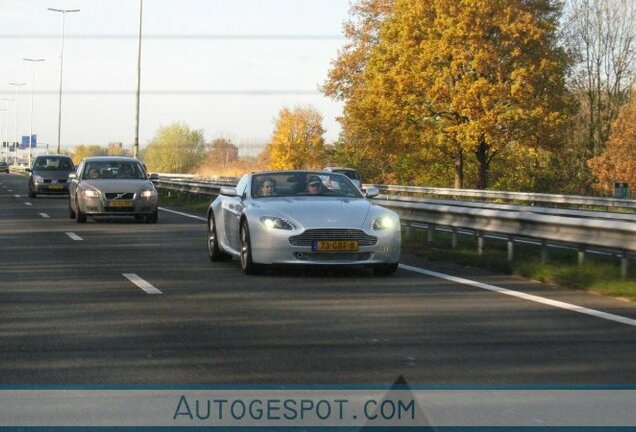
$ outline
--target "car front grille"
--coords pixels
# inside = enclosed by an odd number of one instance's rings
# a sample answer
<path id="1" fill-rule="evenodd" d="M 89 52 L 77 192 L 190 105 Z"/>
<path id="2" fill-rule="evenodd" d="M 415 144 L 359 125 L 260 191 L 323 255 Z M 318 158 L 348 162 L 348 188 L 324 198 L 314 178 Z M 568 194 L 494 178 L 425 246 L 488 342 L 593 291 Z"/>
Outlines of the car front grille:
<path id="1" fill-rule="evenodd" d="M 49 184 L 53 182 L 53 180 L 51 179 L 44 179 L 44 183 L 47 184 Z M 65 179 L 60 179 L 55 182 L 60 183 L 62 184 L 67 182 L 67 180 Z"/>
<path id="2" fill-rule="evenodd" d="M 289 239 L 290 244 L 294 246 L 312 246 L 314 241 L 325 240 L 357 240 L 359 246 L 372 246 L 376 244 L 378 239 L 376 237 L 368 235 L 361 230 L 351 229 L 310 229 L 297 236 L 291 236 Z"/>
<path id="3" fill-rule="evenodd" d="M 298 260 L 316 262 L 327 262 L 334 261 L 341 262 L 352 261 L 350 262 L 359 261 L 365 261 L 371 259 L 372 254 L 368 252 L 362 253 L 358 252 L 352 253 L 347 253 L 339 252 L 337 253 L 295 253 L 294 255 Z"/>
<path id="4" fill-rule="evenodd" d="M 134 198 L 134 193 L 106 193 L 105 195 L 108 200 L 114 200 L 118 199 L 125 200 L 129 200 Z"/>

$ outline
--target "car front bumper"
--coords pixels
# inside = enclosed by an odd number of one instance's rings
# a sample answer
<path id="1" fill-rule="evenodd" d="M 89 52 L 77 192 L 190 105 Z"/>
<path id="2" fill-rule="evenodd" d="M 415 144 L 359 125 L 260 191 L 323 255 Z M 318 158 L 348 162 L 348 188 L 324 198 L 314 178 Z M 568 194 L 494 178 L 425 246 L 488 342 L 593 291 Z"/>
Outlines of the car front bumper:
<path id="1" fill-rule="evenodd" d="M 157 212 L 158 208 L 158 204 L 157 195 L 146 198 L 138 198 L 127 200 L 132 205 L 122 206 L 115 206 L 116 200 L 110 200 L 100 197 L 83 197 L 79 199 L 78 204 L 81 212 L 89 216 L 138 216 L 151 215 Z"/>
<path id="2" fill-rule="evenodd" d="M 322 265 L 368 265 L 399 262 L 401 251 L 401 236 L 400 231 L 374 232 L 364 232 L 377 238 L 377 244 L 370 246 L 359 246 L 356 251 L 336 252 L 319 252 L 313 251 L 311 246 L 294 246 L 289 242 L 290 231 L 263 229 L 250 230 L 253 262 L 261 264 L 299 264 Z"/>

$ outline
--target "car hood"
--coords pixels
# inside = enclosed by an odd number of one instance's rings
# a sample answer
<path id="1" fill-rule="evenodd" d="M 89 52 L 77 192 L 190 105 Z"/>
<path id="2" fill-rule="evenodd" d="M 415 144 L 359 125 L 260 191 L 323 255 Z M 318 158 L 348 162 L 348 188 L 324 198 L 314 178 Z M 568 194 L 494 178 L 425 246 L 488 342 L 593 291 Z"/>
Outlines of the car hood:
<path id="1" fill-rule="evenodd" d="M 81 182 L 85 185 L 90 185 L 91 187 L 104 193 L 109 193 L 136 192 L 144 187 L 151 188 L 155 188 L 149 180 L 139 179 L 126 180 L 120 179 L 96 179 L 92 180 L 88 179 Z"/>
<path id="2" fill-rule="evenodd" d="M 371 203 L 364 199 L 335 198 L 331 197 L 297 197 L 295 198 L 270 198 L 261 200 L 253 205 L 264 216 L 275 216 L 288 218 L 301 224 L 305 228 L 362 228 L 371 208 Z"/>
<path id="3" fill-rule="evenodd" d="M 37 175 L 45 179 L 50 179 L 59 180 L 68 179 L 69 174 L 75 171 L 57 170 L 36 170 L 31 174 Z"/>

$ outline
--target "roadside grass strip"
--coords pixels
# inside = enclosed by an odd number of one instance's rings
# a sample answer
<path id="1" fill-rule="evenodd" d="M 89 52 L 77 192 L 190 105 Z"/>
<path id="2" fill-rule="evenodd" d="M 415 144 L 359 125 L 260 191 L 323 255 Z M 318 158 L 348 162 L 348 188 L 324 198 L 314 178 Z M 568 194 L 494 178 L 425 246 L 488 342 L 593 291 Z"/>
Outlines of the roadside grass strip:
<path id="1" fill-rule="evenodd" d="M 123 273 L 122 275 L 129 280 L 139 288 L 148 294 L 162 294 L 162 292 L 136 274 L 130 273 Z"/>
<path id="2" fill-rule="evenodd" d="M 81 241 L 84 239 L 82 238 L 76 234 L 72 232 L 66 232 L 65 234 L 73 240 L 76 241 Z"/>
<path id="3" fill-rule="evenodd" d="M 462 278 L 403 264 L 399 264 L 401 269 L 421 274 L 483 289 L 533 302 L 592 316 L 636 327 L 636 320 L 621 316 L 607 313 L 564 302 L 553 300 L 538 296 L 516 291 Z"/>

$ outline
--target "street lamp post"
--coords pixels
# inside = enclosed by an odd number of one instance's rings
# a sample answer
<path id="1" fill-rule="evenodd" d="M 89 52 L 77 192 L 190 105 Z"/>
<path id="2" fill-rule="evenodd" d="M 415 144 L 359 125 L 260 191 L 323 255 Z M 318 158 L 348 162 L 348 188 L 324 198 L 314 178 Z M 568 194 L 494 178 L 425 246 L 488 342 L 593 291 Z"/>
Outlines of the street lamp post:
<path id="1" fill-rule="evenodd" d="M 139 128 L 140 106 L 140 96 L 141 74 L 141 48 L 142 26 L 143 0 L 140 0 L 139 19 L 138 44 L 137 72 L 137 79 L 136 102 L 136 113 L 135 134 L 133 152 L 133 157 L 138 157 L 139 145 Z"/>
<path id="2" fill-rule="evenodd" d="M 59 98 L 58 111 L 58 129 L 57 150 L 58 155 L 62 149 L 60 149 L 61 143 L 62 100 L 63 76 L 64 50 L 65 21 L 66 13 L 80 12 L 80 9 L 62 9 L 48 8 L 49 11 L 53 11 L 55 12 L 62 13 L 61 43 L 60 66 Z"/>
<path id="3" fill-rule="evenodd" d="M 18 88 L 27 84 L 25 83 L 12 82 L 8 84 L 15 87 L 15 96 L 14 100 L 15 104 L 15 136 L 14 159 L 14 166 L 15 164 L 17 167 L 18 161 L 19 138 L 18 125 Z"/>
<path id="4" fill-rule="evenodd" d="M 30 126 L 29 140 L 28 159 L 28 165 L 31 166 L 32 148 L 33 126 L 34 97 L 35 73 L 35 64 L 38 62 L 42 62 L 46 59 L 38 58 L 23 58 L 24 61 L 32 62 L 32 80 L 31 103 Z"/>
<path id="5" fill-rule="evenodd" d="M 5 142 L 7 140 L 7 136 L 8 122 L 9 117 L 8 113 L 9 109 L 9 99 L 0 99 L 1 100 L 5 102 L 6 102 L 6 107 L 1 109 L 0 108 L 0 112 L 5 112 L 4 131 L 4 138 Z M 7 147 L 5 147 L 5 160 L 8 164 L 8 144 L 7 142 Z"/>

